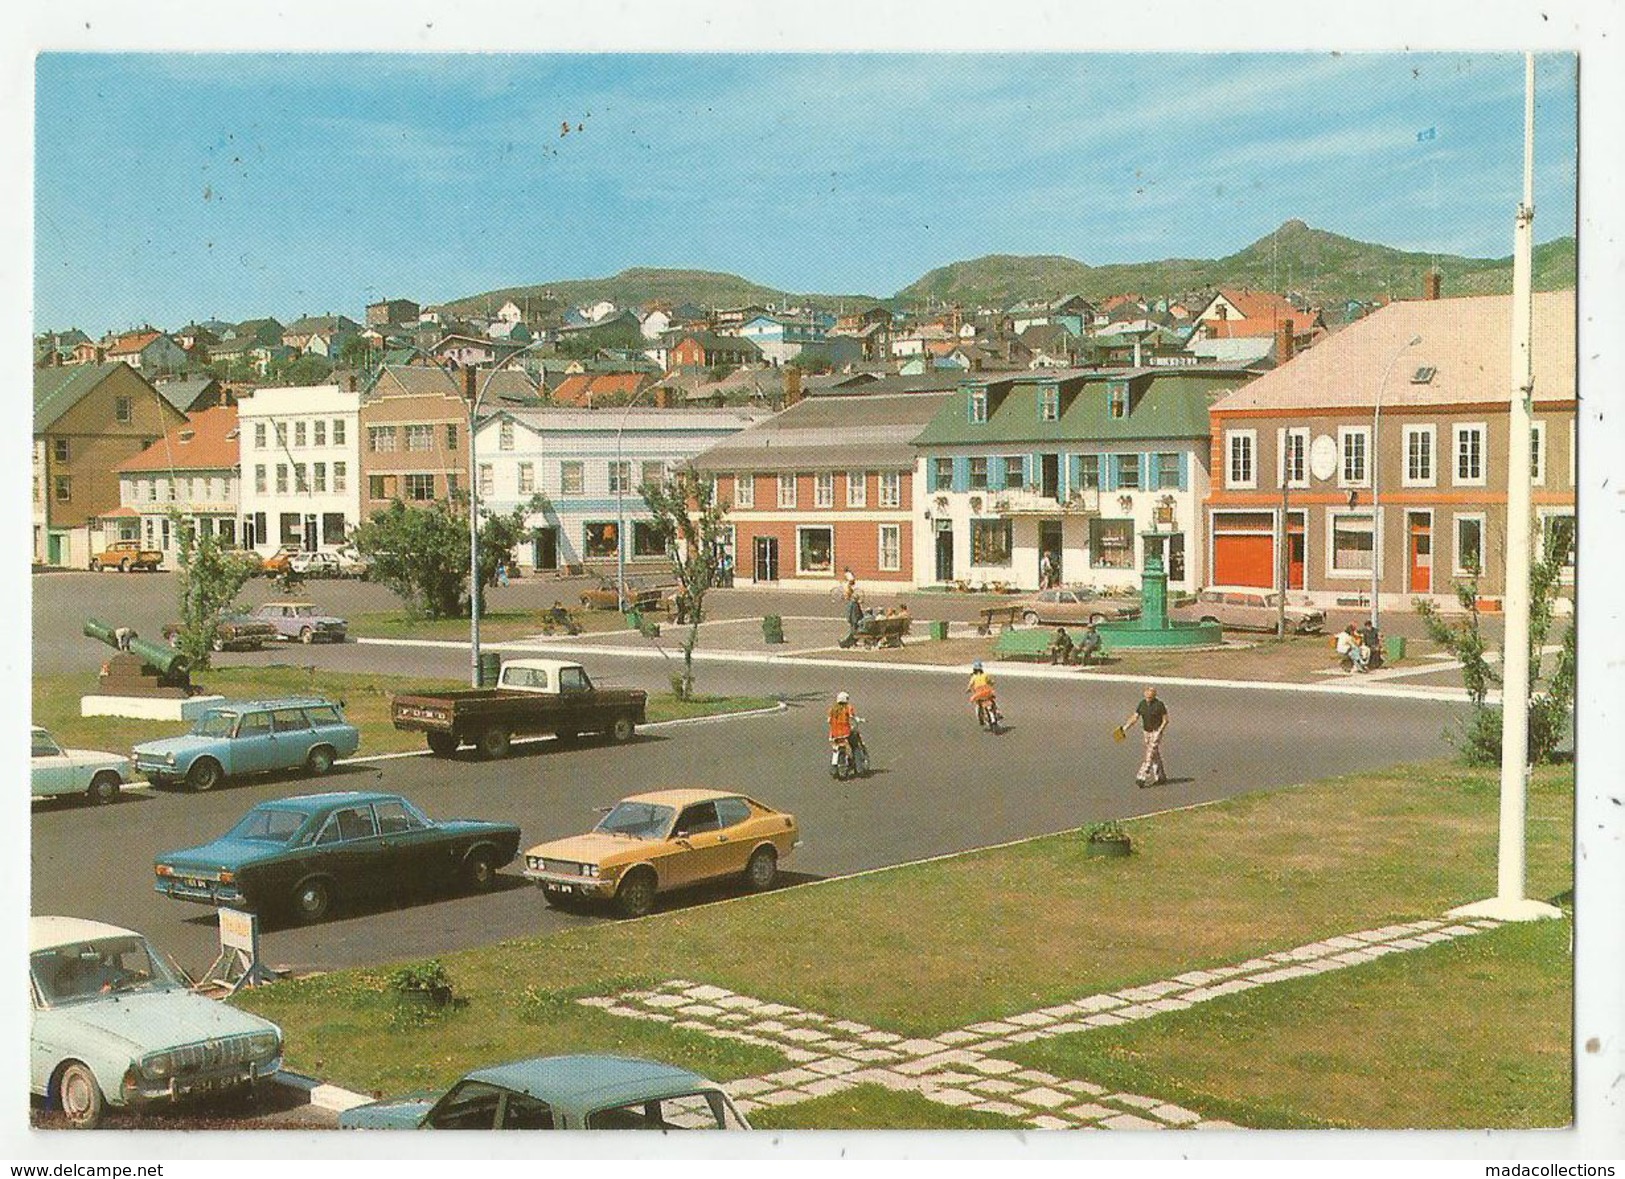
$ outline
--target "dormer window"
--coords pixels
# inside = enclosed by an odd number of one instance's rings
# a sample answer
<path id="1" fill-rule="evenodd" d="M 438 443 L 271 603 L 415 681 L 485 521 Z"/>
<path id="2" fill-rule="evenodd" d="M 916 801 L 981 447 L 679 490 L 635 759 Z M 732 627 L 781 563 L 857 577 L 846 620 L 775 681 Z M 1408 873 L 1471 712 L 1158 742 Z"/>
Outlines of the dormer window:
<path id="1" fill-rule="evenodd" d="M 1436 374 L 1436 366 L 1420 366 L 1414 372 L 1411 379 L 1411 383 L 1420 385 L 1429 384 Z"/>
<path id="2" fill-rule="evenodd" d="M 184 430 L 179 433 L 178 438 L 179 443 L 183 444 L 191 442 L 195 437 L 195 430 Z"/>
<path id="3" fill-rule="evenodd" d="M 1128 416 L 1129 408 L 1129 387 L 1127 382 L 1110 382 L 1107 387 L 1109 411 L 1109 416 L 1114 419 L 1120 419 Z"/>
<path id="4" fill-rule="evenodd" d="M 988 398 L 985 390 L 977 390 L 971 394 L 969 405 L 969 421 L 973 424 L 982 424 L 988 421 Z"/>
<path id="5" fill-rule="evenodd" d="M 1041 420 L 1048 422 L 1058 421 L 1060 414 L 1060 393 L 1057 386 L 1044 386 L 1040 392 L 1040 398 Z"/>

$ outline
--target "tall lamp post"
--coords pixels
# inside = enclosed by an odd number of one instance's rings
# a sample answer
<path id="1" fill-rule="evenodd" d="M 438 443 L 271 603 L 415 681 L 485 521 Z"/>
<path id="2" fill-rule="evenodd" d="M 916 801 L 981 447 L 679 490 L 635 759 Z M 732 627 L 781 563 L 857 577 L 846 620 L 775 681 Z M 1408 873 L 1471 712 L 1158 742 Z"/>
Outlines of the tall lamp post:
<path id="1" fill-rule="evenodd" d="M 1422 337 L 1417 334 L 1396 350 L 1385 369 L 1377 387 L 1373 413 L 1371 452 L 1368 457 L 1371 473 L 1372 499 L 1373 548 L 1370 621 L 1373 630 L 1379 629 L 1379 582 L 1382 565 L 1382 525 L 1380 513 L 1379 482 L 1380 464 L 1378 460 L 1379 450 L 1380 413 L 1383 393 L 1387 381 L 1395 365 L 1407 350 L 1422 343 Z"/>
<path id="2" fill-rule="evenodd" d="M 631 411 L 641 399 L 647 388 L 634 394 L 623 410 L 617 429 L 615 467 L 617 487 L 617 600 L 623 614 L 628 606 L 625 579 L 625 536 L 624 493 L 629 471 L 623 470 L 623 435 Z"/>

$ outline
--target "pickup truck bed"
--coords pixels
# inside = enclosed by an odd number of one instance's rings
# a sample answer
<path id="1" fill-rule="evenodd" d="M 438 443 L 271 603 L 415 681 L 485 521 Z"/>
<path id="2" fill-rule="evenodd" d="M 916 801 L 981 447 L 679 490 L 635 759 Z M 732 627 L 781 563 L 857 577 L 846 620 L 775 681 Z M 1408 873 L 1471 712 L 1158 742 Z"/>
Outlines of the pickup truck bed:
<path id="1" fill-rule="evenodd" d="M 583 733 L 600 733 L 619 743 L 632 739 L 637 724 L 645 722 L 647 693 L 637 689 L 600 689 L 552 694 L 494 688 L 395 697 L 391 713 L 395 729 L 425 732 L 430 749 L 439 756 L 450 756 L 461 744 L 473 744 L 484 758 L 504 757 L 514 736 L 554 735 L 569 740 Z"/>

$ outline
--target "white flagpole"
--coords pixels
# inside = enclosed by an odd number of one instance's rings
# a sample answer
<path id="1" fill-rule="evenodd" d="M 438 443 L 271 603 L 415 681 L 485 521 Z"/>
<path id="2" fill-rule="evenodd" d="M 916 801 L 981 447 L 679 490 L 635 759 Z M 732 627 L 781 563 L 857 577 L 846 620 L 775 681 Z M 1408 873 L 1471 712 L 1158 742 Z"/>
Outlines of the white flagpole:
<path id="1" fill-rule="evenodd" d="M 1525 827 L 1528 774 L 1528 711 L 1530 696 L 1530 606 L 1529 583 L 1532 556 L 1531 457 L 1533 370 L 1531 340 L 1533 183 L 1534 55 L 1526 54 L 1525 150 L 1522 200 L 1516 218 L 1512 306 L 1512 329 L 1504 609 L 1501 772 L 1497 896 L 1453 911 L 1452 916 L 1476 916 L 1517 922 L 1562 916 L 1557 908 L 1526 897 Z"/>

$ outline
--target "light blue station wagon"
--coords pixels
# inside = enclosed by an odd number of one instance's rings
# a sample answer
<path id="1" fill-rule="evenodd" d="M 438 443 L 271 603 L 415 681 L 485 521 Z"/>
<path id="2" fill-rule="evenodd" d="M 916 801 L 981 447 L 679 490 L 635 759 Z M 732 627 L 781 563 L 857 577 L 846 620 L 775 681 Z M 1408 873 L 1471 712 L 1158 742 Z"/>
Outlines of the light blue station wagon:
<path id="1" fill-rule="evenodd" d="M 345 720 L 339 705 L 318 697 L 233 702 L 214 708 L 200 716 L 189 734 L 142 743 L 132 750 L 137 770 L 155 784 L 186 783 L 192 790 L 208 791 L 228 777 L 302 769 L 317 777 L 328 772 L 337 759 L 354 755 L 360 744 L 359 731 Z"/>

